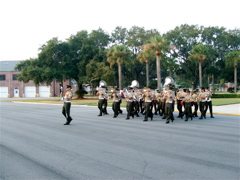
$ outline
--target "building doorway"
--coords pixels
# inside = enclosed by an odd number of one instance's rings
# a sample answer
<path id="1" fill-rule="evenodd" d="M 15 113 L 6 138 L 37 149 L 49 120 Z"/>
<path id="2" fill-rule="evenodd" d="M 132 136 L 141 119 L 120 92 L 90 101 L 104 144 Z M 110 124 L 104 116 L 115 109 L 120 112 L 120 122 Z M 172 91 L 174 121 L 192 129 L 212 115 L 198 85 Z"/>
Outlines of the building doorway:
<path id="1" fill-rule="evenodd" d="M 14 97 L 19 97 L 19 89 L 20 88 L 16 87 L 14 89 Z"/>

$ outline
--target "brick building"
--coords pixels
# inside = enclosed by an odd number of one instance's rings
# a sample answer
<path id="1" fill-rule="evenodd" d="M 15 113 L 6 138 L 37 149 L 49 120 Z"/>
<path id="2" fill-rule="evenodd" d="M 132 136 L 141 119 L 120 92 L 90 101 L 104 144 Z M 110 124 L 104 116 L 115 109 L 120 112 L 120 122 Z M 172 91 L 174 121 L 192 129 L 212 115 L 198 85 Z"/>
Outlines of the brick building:
<path id="1" fill-rule="evenodd" d="M 21 61 L 0 61 L 0 98 L 4 98 L 11 97 L 9 98 L 16 97 L 49 97 L 60 96 L 60 82 L 52 81 L 51 85 L 41 84 L 39 86 L 35 86 L 34 82 L 32 81 L 27 82 L 29 83 L 24 83 L 17 80 L 18 74 L 22 73 L 21 72 L 15 71 L 14 68 Z M 66 85 L 71 84 L 70 80 L 63 82 L 63 89 L 64 87 L 65 89 Z"/>

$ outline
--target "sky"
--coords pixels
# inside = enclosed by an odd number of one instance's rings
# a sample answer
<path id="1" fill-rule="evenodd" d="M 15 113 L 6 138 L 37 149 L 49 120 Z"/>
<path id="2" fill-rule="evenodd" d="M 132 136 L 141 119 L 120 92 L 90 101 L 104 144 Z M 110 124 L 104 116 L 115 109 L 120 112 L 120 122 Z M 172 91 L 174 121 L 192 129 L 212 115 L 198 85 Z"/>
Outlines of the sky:
<path id="1" fill-rule="evenodd" d="M 78 31 L 85 30 L 89 32 L 101 28 L 109 34 L 118 26 L 129 29 L 133 26 L 143 27 L 147 30 L 152 29 L 157 29 L 160 33 L 164 33 L 182 24 L 197 25 L 206 27 L 213 26 L 224 27 L 228 29 L 240 28 L 239 12 L 240 0 L 0 0 L 0 21 L 1 25 L 0 32 L 0 61 L 11 60 L 25 60 L 31 58 L 36 58 L 39 52 L 39 48 L 49 40 L 56 36 L 60 40 L 64 41 L 72 35 L 75 35 Z"/>

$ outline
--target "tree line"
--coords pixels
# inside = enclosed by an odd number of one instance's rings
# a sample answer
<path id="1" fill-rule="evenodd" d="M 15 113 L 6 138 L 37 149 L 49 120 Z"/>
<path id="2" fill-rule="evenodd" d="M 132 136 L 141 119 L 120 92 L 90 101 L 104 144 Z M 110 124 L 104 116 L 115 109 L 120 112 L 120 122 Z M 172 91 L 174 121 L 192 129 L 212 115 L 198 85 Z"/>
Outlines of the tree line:
<path id="1" fill-rule="evenodd" d="M 176 82 L 184 87 L 190 87 L 195 88 L 199 86 L 207 86 L 210 84 L 218 84 L 222 85 L 226 82 L 239 82 L 240 78 L 238 74 L 240 66 L 240 29 L 228 30 L 223 27 L 206 27 L 195 25 L 182 24 L 174 29 L 162 34 L 156 29 L 147 30 L 143 27 L 133 26 L 129 29 L 119 26 L 114 29 L 110 34 L 100 28 L 89 32 L 85 30 L 81 30 L 64 41 L 59 40 L 57 37 L 52 38 L 39 48 L 39 53 L 37 58 L 31 58 L 20 62 L 14 69 L 21 72 L 18 77 L 19 81 L 27 82 L 33 80 L 36 85 L 43 83 L 51 84 L 54 79 L 59 82 L 69 79 L 73 79 L 77 84 L 80 91 L 83 84 L 90 84 L 96 87 L 100 80 L 105 80 L 109 86 L 117 86 L 121 89 L 130 85 L 132 80 L 137 80 L 141 87 L 162 88 L 165 77 L 170 76 L 174 78 Z"/>

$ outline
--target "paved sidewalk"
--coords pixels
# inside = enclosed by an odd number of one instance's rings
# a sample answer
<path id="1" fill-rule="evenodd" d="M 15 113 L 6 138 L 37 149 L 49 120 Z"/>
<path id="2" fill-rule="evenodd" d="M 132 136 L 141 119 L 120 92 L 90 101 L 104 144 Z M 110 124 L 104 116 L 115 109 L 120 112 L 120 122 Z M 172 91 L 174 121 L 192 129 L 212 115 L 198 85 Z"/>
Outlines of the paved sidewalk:
<path id="1" fill-rule="evenodd" d="M 230 105 L 214 106 L 213 107 L 213 113 L 216 114 L 227 114 L 236 115 L 240 116 L 240 104 L 230 104 Z"/>

